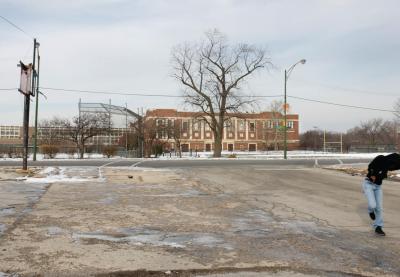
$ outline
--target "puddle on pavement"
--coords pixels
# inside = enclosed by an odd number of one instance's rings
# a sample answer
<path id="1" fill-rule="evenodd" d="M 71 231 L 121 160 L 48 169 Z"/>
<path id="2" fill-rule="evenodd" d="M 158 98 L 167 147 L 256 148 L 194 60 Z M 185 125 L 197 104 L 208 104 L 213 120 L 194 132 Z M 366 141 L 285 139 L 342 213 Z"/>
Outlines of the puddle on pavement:
<path id="1" fill-rule="evenodd" d="M 114 196 L 108 196 L 106 197 L 101 199 L 97 202 L 107 205 L 111 205 L 117 203 L 118 199 L 118 197 Z"/>
<path id="2" fill-rule="evenodd" d="M 241 235 L 247 237 L 259 238 L 268 237 L 279 232 L 283 232 L 295 235 L 303 235 L 316 236 L 314 235 L 330 237 L 335 236 L 335 230 L 319 225 L 312 221 L 286 220 L 284 221 L 276 219 L 266 212 L 262 210 L 251 210 L 243 213 L 243 216 L 234 218 L 232 222 L 230 231 L 236 235 Z"/>
<path id="3" fill-rule="evenodd" d="M 4 208 L 0 208 L 0 217 L 5 216 L 7 216 L 15 214 L 15 208 L 13 207 L 8 207 Z"/>
<path id="4" fill-rule="evenodd" d="M 7 181 L 1 183 L 0 190 L 0 195 L 3 199 L 0 198 L 0 235 L 6 231 L 12 223 L 11 221 L 16 220 L 31 212 L 31 208 L 40 198 L 46 191 L 47 184 L 29 183 L 22 182 L 16 181 Z"/>
<path id="5" fill-rule="evenodd" d="M 56 236 L 66 234 L 67 232 L 61 228 L 56 226 L 52 226 L 47 228 L 47 235 L 50 236 Z"/>
<path id="6" fill-rule="evenodd" d="M 234 219 L 232 223 L 232 227 L 231 231 L 237 235 L 242 235 L 248 237 L 256 237 L 254 238 L 264 237 L 271 233 L 269 229 L 276 221 L 269 214 L 264 211 L 260 210 L 251 210 L 244 213 L 243 217 L 238 217 Z"/>
<path id="7" fill-rule="evenodd" d="M 105 241 L 119 243 L 127 243 L 137 245 L 144 245 L 163 246 L 175 248 L 184 248 L 192 246 L 205 247 L 209 248 L 218 247 L 229 249 L 233 248 L 225 242 L 222 235 L 218 235 L 206 233 L 168 233 L 153 229 L 133 228 L 121 228 L 111 235 L 100 231 L 96 232 L 73 233 L 72 238 L 77 241 L 82 240 L 88 240 L 93 239 L 101 241 Z"/>
<path id="8" fill-rule="evenodd" d="M 0 237 L 6 230 L 7 229 L 5 224 L 0 223 Z"/>

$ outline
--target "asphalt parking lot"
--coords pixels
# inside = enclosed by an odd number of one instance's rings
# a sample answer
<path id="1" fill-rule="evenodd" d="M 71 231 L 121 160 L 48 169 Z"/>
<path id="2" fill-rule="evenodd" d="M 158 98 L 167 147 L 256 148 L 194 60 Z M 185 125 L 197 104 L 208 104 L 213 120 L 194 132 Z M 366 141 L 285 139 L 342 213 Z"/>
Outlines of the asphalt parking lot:
<path id="1" fill-rule="evenodd" d="M 50 179 L 45 173 L 26 180 L 15 181 L 11 176 L 0 181 L 1 200 L 0 225 L 0 272 L 9 274 L 55 276 L 138 276 L 140 270 L 154 271 L 144 276 L 287 276 L 400 276 L 400 225 L 399 205 L 400 183 L 387 180 L 384 185 L 385 238 L 374 236 L 361 187 L 362 176 L 353 176 L 340 172 L 308 166 L 294 165 L 275 166 L 251 165 L 240 167 L 216 166 L 210 163 L 209 166 L 176 168 L 94 167 L 54 167 Z"/>

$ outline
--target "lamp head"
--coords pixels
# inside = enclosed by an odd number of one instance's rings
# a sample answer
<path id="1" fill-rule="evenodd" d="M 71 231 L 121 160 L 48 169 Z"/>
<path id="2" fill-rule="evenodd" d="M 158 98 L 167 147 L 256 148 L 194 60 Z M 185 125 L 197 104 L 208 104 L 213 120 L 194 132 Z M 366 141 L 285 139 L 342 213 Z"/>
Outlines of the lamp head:
<path id="1" fill-rule="evenodd" d="M 305 58 L 304 60 L 303 58 L 300 62 L 301 64 L 305 64 L 306 62 Z"/>

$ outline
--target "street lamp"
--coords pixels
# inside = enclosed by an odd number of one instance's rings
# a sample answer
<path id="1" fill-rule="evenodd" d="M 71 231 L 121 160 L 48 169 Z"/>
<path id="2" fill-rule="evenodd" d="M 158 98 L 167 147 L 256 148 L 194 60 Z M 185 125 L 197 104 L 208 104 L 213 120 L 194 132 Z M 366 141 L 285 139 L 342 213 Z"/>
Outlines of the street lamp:
<path id="1" fill-rule="evenodd" d="M 34 78 L 33 83 L 32 92 L 34 92 L 34 86 L 36 86 L 36 92 L 35 96 L 36 96 L 35 117 L 34 139 L 33 157 L 33 161 L 36 161 L 37 149 L 37 145 L 38 125 L 38 117 L 39 87 L 39 80 L 40 62 L 40 58 L 39 49 L 40 43 L 38 43 L 35 38 L 34 43 L 34 55 L 33 59 L 34 59 L 33 63 L 35 66 L 35 58 L 36 58 L 35 54 L 35 50 L 37 50 L 37 56 L 38 62 L 37 67 L 37 71 L 36 71 L 34 66 L 33 75 Z"/>
<path id="2" fill-rule="evenodd" d="M 294 64 L 287 70 L 285 70 L 285 74 L 284 93 L 284 159 L 287 159 L 287 92 L 287 80 L 288 80 L 291 73 L 296 65 L 300 63 L 305 65 L 306 61 L 307 60 L 303 59 Z"/>

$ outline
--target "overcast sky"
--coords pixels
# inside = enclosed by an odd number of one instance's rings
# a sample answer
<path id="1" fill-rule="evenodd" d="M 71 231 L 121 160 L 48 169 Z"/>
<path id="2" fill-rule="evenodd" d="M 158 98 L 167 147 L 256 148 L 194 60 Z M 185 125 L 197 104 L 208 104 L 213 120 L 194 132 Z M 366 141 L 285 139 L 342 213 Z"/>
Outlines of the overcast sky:
<path id="1" fill-rule="evenodd" d="M 400 0 L 269 0 L 111 0 L 62 1 L 54 0 L 0 0 L 0 14 L 13 22 L 30 35 L 25 34 L 0 19 L 0 89 L 17 87 L 19 82 L 19 71 L 16 66 L 19 60 L 29 63 L 32 58 L 33 36 L 40 42 L 41 65 L 40 86 L 48 87 L 153 94 L 179 95 L 182 91 L 179 83 L 171 77 L 171 48 L 181 42 L 202 40 L 205 31 L 216 28 L 225 34 L 231 43 L 245 42 L 267 48 L 275 68 L 269 71 L 261 71 L 251 78 L 244 89 L 256 95 L 272 95 L 283 94 L 284 70 L 302 58 L 307 60 L 306 65 L 298 65 L 293 72 L 288 83 L 288 95 L 343 104 L 391 110 L 395 101 L 400 97 L 399 87 L 400 83 Z M 111 97 L 112 104 L 126 106 L 135 112 L 139 109 L 169 108 L 186 109 L 179 98 L 164 98 L 145 96 L 116 96 L 66 92 L 61 93 L 42 89 L 48 99 L 40 98 L 40 118 L 48 118 L 55 115 L 71 117 L 77 115 L 79 97 L 84 102 L 108 102 Z M 315 128 L 337 131 L 344 131 L 364 121 L 378 117 L 391 120 L 394 116 L 389 112 L 355 109 L 335 106 L 289 98 L 291 112 L 300 114 L 300 132 Z M 17 91 L 0 91 L 0 124 L 22 124 L 23 98 Z M 270 101 L 279 98 L 268 98 L 260 103 L 256 111 L 268 109 Z M 33 125 L 34 113 L 32 109 L 30 121 Z"/>

